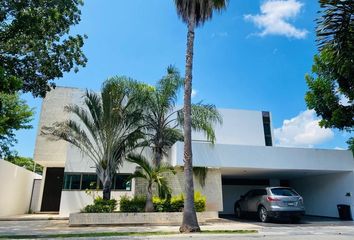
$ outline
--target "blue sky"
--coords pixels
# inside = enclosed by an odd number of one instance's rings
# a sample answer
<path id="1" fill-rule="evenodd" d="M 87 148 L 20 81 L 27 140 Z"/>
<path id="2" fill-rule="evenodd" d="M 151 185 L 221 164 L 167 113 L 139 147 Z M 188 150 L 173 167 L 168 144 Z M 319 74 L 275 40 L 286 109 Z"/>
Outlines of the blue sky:
<path id="1" fill-rule="evenodd" d="M 344 133 L 318 128 L 314 112 L 307 110 L 304 97 L 307 87 L 303 76 L 311 70 L 313 56 L 316 52 L 314 28 L 316 13 L 319 9 L 317 1 L 293 0 L 276 1 L 258 0 L 231 0 L 227 9 L 221 14 L 215 14 L 214 18 L 196 31 L 193 79 L 193 87 L 195 94 L 193 101 L 203 100 L 220 108 L 230 108 L 271 111 L 278 145 L 285 146 L 332 148 L 346 148 L 345 140 L 349 137 Z M 88 65 L 77 73 L 67 73 L 63 78 L 55 80 L 58 86 L 67 86 L 99 90 L 103 81 L 113 75 L 125 75 L 153 85 L 164 73 L 167 66 L 173 64 L 184 74 L 184 68 L 186 41 L 186 26 L 179 20 L 172 0 L 133 0 L 129 1 L 115 0 L 103 0 L 101 1 L 86 1 L 82 9 L 82 20 L 80 24 L 72 28 L 72 33 L 79 33 L 89 35 L 83 50 L 88 58 Z M 41 99 L 33 99 L 28 93 L 22 96 L 31 107 L 35 108 L 36 114 L 32 123 L 34 128 L 30 130 L 22 130 L 17 133 L 18 143 L 15 148 L 20 155 L 32 157 L 34 148 L 41 103 Z"/>

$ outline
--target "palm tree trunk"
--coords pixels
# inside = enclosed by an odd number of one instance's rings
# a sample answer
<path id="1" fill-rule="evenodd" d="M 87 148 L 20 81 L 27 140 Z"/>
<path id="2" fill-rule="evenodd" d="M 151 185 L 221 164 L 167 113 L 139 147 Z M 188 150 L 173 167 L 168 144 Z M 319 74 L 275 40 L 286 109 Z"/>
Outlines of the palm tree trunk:
<path id="1" fill-rule="evenodd" d="M 185 73 L 184 94 L 184 162 L 185 184 L 185 194 L 183 215 L 183 219 L 182 224 L 180 228 L 180 232 L 199 232 L 200 230 L 198 223 L 194 205 L 194 195 L 192 155 L 191 127 L 191 101 L 192 79 L 193 54 L 194 40 L 195 18 L 193 13 L 189 20 L 188 25 L 187 42 L 186 65 Z M 193 4 L 191 12 L 194 13 L 195 4 L 191 3 Z"/>
<path id="2" fill-rule="evenodd" d="M 154 208 L 152 198 L 152 183 L 149 183 L 148 186 L 147 191 L 147 195 L 145 208 L 145 212 L 153 212 L 154 210 Z"/>
<path id="3" fill-rule="evenodd" d="M 105 170 L 104 172 L 105 172 L 104 176 L 102 177 L 104 177 L 103 186 L 103 199 L 106 200 L 110 200 L 111 196 L 111 188 L 112 178 L 109 173 L 106 173 L 109 171 Z"/>
<path id="4" fill-rule="evenodd" d="M 155 166 L 159 166 L 161 164 L 162 158 L 162 153 L 160 148 L 158 148 L 157 150 L 156 148 L 155 155 L 155 160 L 154 164 Z"/>

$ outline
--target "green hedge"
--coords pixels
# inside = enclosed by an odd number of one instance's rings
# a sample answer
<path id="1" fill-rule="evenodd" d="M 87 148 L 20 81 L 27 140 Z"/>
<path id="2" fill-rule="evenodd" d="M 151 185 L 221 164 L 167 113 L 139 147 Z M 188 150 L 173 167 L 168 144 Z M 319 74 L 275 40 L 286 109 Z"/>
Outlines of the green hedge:
<path id="1" fill-rule="evenodd" d="M 86 213 L 109 213 L 113 212 L 116 208 L 117 206 L 117 202 L 115 199 L 105 200 L 101 197 L 98 197 L 94 199 L 94 203 L 90 205 L 85 206 L 81 211 L 81 212 Z"/>
<path id="2" fill-rule="evenodd" d="M 162 199 L 158 197 L 153 197 L 154 208 L 156 212 L 182 212 L 184 205 L 184 197 L 182 194 L 173 197 L 170 199 Z M 137 196 L 130 198 L 126 196 L 122 196 L 120 200 L 120 212 L 144 212 L 145 202 L 146 204 L 146 198 L 142 196 Z M 206 205 L 206 197 L 201 194 L 200 192 L 196 192 L 194 198 L 196 211 L 199 212 L 205 211 Z"/>
<path id="3" fill-rule="evenodd" d="M 141 196 L 135 196 L 132 198 L 127 197 L 129 196 L 122 196 L 120 199 L 120 211 L 123 212 L 143 212 L 144 210 L 146 199 L 145 197 Z"/>

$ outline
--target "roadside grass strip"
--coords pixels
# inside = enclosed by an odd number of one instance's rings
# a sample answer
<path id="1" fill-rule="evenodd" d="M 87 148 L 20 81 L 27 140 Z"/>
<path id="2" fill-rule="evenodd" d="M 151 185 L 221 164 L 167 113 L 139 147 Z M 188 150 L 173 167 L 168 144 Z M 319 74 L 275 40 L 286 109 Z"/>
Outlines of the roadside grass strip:
<path id="1" fill-rule="evenodd" d="M 82 233 L 77 233 L 55 234 L 49 234 L 27 235 L 0 235 L 0 239 L 23 239 L 44 238 L 69 238 L 92 237 L 101 237 L 124 236 L 149 236 L 172 235 L 178 235 L 182 233 L 176 232 L 153 231 L 155 232 L 104 232 Z M 205 230 L 198 233 L 190 233 L 193 234 L 247 234 L 258 233 L 258 230 Z"/>

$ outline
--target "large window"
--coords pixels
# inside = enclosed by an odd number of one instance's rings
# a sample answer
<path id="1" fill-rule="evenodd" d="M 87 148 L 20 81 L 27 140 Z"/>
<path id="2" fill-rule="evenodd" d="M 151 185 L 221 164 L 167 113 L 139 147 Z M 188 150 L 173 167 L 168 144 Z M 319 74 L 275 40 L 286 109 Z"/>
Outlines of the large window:
<path id="1" fill-rule="evenodd" d="M 64 186 L 63 184 L 64 189 L 71 190 L 79 190 L 81 185 L 81 175 L 79 174 L 64 174 Z"/>
<path id="2" fill-rule="evenodd" d="M 96 189 L 98 185 L 98 189 L 102 189 L 102 184 L 95 173 L 64 173 L 64 182 L 63 189 L 66 190 L 77 190 Z M 131 181 L 127 181 L 129 174 L 116 174 L 113 179 L 112 186 L 111 190 L 127 191 L 131 191 Z"/>

